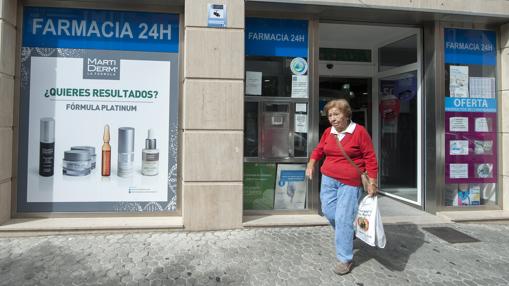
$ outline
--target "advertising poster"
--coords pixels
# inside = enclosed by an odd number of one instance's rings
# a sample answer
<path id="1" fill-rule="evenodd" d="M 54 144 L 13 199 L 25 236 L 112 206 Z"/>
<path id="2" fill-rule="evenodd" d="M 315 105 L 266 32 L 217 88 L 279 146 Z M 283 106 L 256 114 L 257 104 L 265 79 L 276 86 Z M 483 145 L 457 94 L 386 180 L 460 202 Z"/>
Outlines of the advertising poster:
<path id="1" fill-rule="evenodd" d="M 464 164 L 453 163 L 449 164 L 449 174 L 450 178 L 455 179 L 468 179 L 468 164 Z"/>
<path id="2" fill-rule="evenodd" d="M 449 88 L 451 97 L 469 97 L 468 90 L 469 85 L 468 66 L 456 66 L 450 65 L 450 75 Z"/>
<path id="3" fill-rule="evenodd" d="M 469 151 L 469 147 L 468 140 L 451 140 L 450 143 L 450 148 L 449 153 L 452 155 L 468 155 Z"/>
<path id="4" fill-rule="evenodd" d="M 307 183 L 305 177 L 306 164 L 277 164 L 277 172 L 275 194 L 274 205 L 274 209 L 304 209 L 305 205 L 307 189 Z"/>
<path id="5" fill-rule="evenodd" d="M 307 98 L 308 96 L 308 76 L 306 75 L 292 75 L 291 93 L 291 97 L 294 98 Z"/>
<path id="6" fill-rule="evenodd" d="M 294 125 L 295 132 L 300 133 L 306 133 L 308 132 L 308 128 L 307 123 L 308 122 L 307 118 L 307 114 L 295 114 Z"/>
<path id="7" fill-rule="evenodd" d="M 248 95 L 262 95 L 262 72 L 246 71 L 245 82 L 246 82 L 245 87 L 245 94 Z"/>
<path id="8" fill-rule="evenodd" d="M 458 186 L 457 191 L 457 200 L 451 205 L 480 205 L 481 186 L 497 183 L 497 100 L 495 95 L 496 85 L 496 35 L 494 31 L 459 29 L 445 29 L 444 47 L 445 51 L 445 68 L 450 72 L 446 82 L 445 115 L 445 150 L 445 183 Z M 450 193 L 446 198 L 451 197 Z"/>
<path id="9" fill-rule="evenodd" d="M 468 132 L 469 130 L 468 121 L 468 117 L 450 117 L 449 120 L 450 131 L 453 132 Z"/>
<path id="10" fill-rule="evenodd" d="M 496 183 L 496 169 L 497 161 L 496 152 L 497 148 L 496 119 L 496 113 L 462 112 L 445 112 L 445 125 L 446 131 L 445 138 L 447 149 L 445 158 L 446 168 L 446 183 Z M 467 123 L 458 124 L 456 118 L 467 118 Z M 460 126 L 477 126 L 476 128 L 464 128 Z M 457 164 L 463 166 L 458 169 Z"/>
<path id="11" fill-rule="evenodd" d="M 178 101 L 178 16 L 170 14 L 124 12 L 116 11 L 25 7 L 21 66 L 21 115 L 22 119 L 19 210 L 27 211 L 171 211 L 176 209 L 176 172 Z"/>
<path id="12" fill-rule="evenodd" d="M 276 174 L 276 164 L 266 163 L 244 163 L 243 192 L 244 197 L 243 199 L 244 209 L 251 210 L 269 210 L 274 208 L 274 193 Z"/>
<path id="13" fill-rule="evenodd" d="M 470 93 L 470 97 L 475 98 L 495 98 L 496 90 L 495 78 L 493 77 L 470 77 L 469 85 Z"/>

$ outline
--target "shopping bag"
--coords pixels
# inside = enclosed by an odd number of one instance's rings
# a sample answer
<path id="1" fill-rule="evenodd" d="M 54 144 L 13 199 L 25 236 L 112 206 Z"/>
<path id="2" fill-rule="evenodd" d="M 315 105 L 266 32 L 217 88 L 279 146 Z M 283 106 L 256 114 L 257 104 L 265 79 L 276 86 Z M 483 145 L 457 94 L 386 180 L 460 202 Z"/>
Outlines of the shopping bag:
<path id="1" fill-rule="evenodd" d="M 357 215 L 354 223 L 355 227 L 355 233 L 356 237 L 363 241 L 371 246 L 376 246 L 380 248 L 384 248 L 386 244 L 386 240 L 383 226 L 380 213 L 378 207 L 377 196 L 371 197 L 366 195 L 359 205 Z"/>

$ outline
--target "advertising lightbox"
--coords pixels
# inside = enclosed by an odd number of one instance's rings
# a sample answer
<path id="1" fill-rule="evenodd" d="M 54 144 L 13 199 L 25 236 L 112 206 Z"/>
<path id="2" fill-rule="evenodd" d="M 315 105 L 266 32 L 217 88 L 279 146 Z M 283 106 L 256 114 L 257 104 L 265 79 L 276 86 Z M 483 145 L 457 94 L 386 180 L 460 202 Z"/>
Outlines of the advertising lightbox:
<path id="1" fill-rule="evenodd" d="M 176 207 L 177 136 L 178 108 L 178 15 L 171 14 L 59 8 L 24 7 L 21 61 L 21 92 L 18 203 L 18 211 L 25 212 L 66 211 L 106 211 L 111 212 L 174 211 Z"/>

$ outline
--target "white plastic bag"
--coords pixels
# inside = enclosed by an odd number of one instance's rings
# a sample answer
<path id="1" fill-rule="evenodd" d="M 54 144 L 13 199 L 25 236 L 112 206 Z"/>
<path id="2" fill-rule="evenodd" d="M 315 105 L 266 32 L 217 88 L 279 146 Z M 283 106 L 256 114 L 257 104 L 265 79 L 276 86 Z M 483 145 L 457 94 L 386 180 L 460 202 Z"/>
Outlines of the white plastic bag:
<path id="1" fill-rule="evenodd" d="M 360 239 L 366 243 L 371 246 L 376 246 L 380 248 L 384 248 L 386 244 L 386 240 L 383 226 L 380 213 L 378 207 L 377 197 L 366 196 L 359 205 L 357 215 L 354 224 L 356 229 L 355 236 Z"/>

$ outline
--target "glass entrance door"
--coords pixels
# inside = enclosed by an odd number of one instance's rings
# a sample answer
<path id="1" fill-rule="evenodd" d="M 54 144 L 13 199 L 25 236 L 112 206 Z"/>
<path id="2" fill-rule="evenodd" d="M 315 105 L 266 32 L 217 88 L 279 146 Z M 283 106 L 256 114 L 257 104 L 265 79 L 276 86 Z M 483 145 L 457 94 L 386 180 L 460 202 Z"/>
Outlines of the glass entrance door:
<path id="1" fill-rule="evenodd" d="M 421 166 L 421 101 L 421 34 L 418 28 L 413 32 L 378 47 L 377 52 L 378 58 L 376 68 L 373 95 L 377 97 L 374 103 L 373 109 L 378 111 L 378 115 L 374 121 L 376 125 L 375 136 L 379 157 L 379 180 L 381 191 L 387 195 L 422 207 Z"/>

